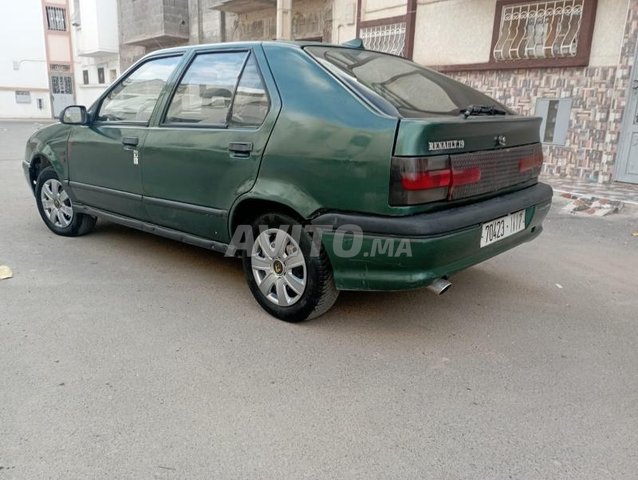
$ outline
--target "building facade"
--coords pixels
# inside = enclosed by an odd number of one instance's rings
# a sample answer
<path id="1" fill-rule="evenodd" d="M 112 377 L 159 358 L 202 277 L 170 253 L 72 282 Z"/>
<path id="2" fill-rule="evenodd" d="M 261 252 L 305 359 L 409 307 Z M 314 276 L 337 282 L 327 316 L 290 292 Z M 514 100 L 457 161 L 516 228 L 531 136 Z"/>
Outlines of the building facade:
<path id="1" fill-rule="evenodd" d="M 125 0 L 118 0 L 119 10 L 120 45 L 121 66 L 126 68 L 146 53 L 155 50 L 183 44 L 194 44 L 249 40 L 299 39 L 333 42 L 332 0 Z"/>
<path id="2" fill-rule="evenodd" d="M 544 145 L 546 174 L 604 183 L 615 181 L 638 183 L 638 68 L 634 68 L 638 30 L 638 0 L 141 0 L 119 0 L 122 62 L 126 66 L 150 50 L 179 44 L 280 38 L 308 39 L 337 43 L 360 37 L 366 47 L 404 56 L 445 73 L 486 93 L 519 113 L 543 117 L 540 135 Z"/>
<path id="3" fill-rule="evenodd" d="M 87 106 L 91 105 L 110 83 L 118 77 L 120 72 L 117 0 L 73 0 L 71 4 L 70 17 L 73 45 L 76 94 L 76 103 Z"/>
<path id="4" fill-rule="evenodd" d="M 21 21 L 6 22 L 0 32 L 0 43 L 5 46 L 0 51 L 0 118 L 50 118 L 58 115 L 64 107 L 73 103 L 75 87 L 73 78 L 74 72 L 67 0 L 22 0 L 18 2 L 6 2 L 4 14 L 9 18 L 17 18 Z"/>

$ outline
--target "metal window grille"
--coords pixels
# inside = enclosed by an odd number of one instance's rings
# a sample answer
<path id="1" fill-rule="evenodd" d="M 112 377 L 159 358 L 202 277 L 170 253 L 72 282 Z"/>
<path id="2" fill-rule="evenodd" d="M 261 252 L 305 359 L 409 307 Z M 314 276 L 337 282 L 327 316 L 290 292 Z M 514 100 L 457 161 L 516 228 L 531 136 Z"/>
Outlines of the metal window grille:
<path id="1" fill-rule="evenodd" d="M 72 81 L 71 76 L 63 76 L 55 75 L 51 77 L 52 94 L 73 94 Z"/>
<path id="2" fill-rule="evenodd" d="M 66 31 L 66 13 L 64 8 L 56 7 L 52 7 L 46 6 L 47 21 L 48 29 L 55 31 Z"/>
<path id="3" fill-rule="evenodd" d="M 406 22 L 402 22 L 391 24 L 378 26 L 362 27 L 359 35 L 363 42 L 366 49 L 399 55 L 404 55 L 406 36 Z"/>
<path id="4" fill-rule="evenodd" d="M 496 61 L 531 59 L 545 59 L 571 57 L 577 56 L 578 42 L 583 15 L 584 0 L 557 0 L 555 1 L 540 1 L 502 6 L 501 21 L 498 39 L 494 47 L 493 56 Z"/>

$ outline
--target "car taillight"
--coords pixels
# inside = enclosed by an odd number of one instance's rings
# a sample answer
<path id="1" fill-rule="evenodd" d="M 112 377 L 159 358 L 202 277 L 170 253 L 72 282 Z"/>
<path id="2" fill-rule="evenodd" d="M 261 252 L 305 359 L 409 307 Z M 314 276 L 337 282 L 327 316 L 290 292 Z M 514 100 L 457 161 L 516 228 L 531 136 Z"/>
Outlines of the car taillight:
<path id="1" fill-rule="evenodd" d="M 428 171 L 412 173 L 413 172 L 404 173 L 401 178 L 403 188 L 407 190 L 419 190 L 430 189 L 450 186 L 452 175 L 451 169 Z"/>
<path id="2" fill-rule="evenodd" d="M 523 173 L 530 172 L 534 175 L 540 174 L 541 166 L 542 168 L 543 158 L 542 149 L 539 147 L 529 156 L 519 159 L 519 172 Z"/>
<path id="3" fill-rule="evenodd" d="M 463 169 L 450 167 L 450 156 L 439 156 L 435 157 L 392 157 L 391 178 L 390 205 L 410 205 L 447 199 L 455 187 L 479 182 L 481 178 L 481 170 L 477 166 Z"/>

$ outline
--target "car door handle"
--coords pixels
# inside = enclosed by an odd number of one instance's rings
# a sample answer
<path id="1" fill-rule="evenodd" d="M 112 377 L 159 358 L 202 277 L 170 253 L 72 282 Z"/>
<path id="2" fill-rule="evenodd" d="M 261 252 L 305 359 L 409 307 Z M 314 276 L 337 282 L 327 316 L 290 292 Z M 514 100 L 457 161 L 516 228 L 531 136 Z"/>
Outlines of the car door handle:
<path id="1" fill-rule="evenodd" d="M 138 146 L 139 142 L 139 138 L 134 136 L 126 137 L 126 136 L 122 138 L 122 144 L 126 147 L 134 147 Z"/>
<path id="2" fill-rule="evenodd" d="M 242 158 L 249 158 L 253 148 L 253 144 L 249 142 L 232 142 L 228 144 L 228 149 L 231 157 Z"/>

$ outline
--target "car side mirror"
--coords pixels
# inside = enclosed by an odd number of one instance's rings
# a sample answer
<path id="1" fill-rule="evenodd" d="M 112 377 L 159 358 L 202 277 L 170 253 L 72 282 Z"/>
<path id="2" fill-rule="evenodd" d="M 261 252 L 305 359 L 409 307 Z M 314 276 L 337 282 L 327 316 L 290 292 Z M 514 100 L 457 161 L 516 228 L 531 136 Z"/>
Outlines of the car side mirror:
<path id="1" fill-rule="evenodd" d="M 76 105 L 72 105 L 65 108 L 61 113 L 59 118 L 61 123 L 71 125 L 86 125 L 88 122 L 88 118 L 87 111 L 85 106 Z"/>

